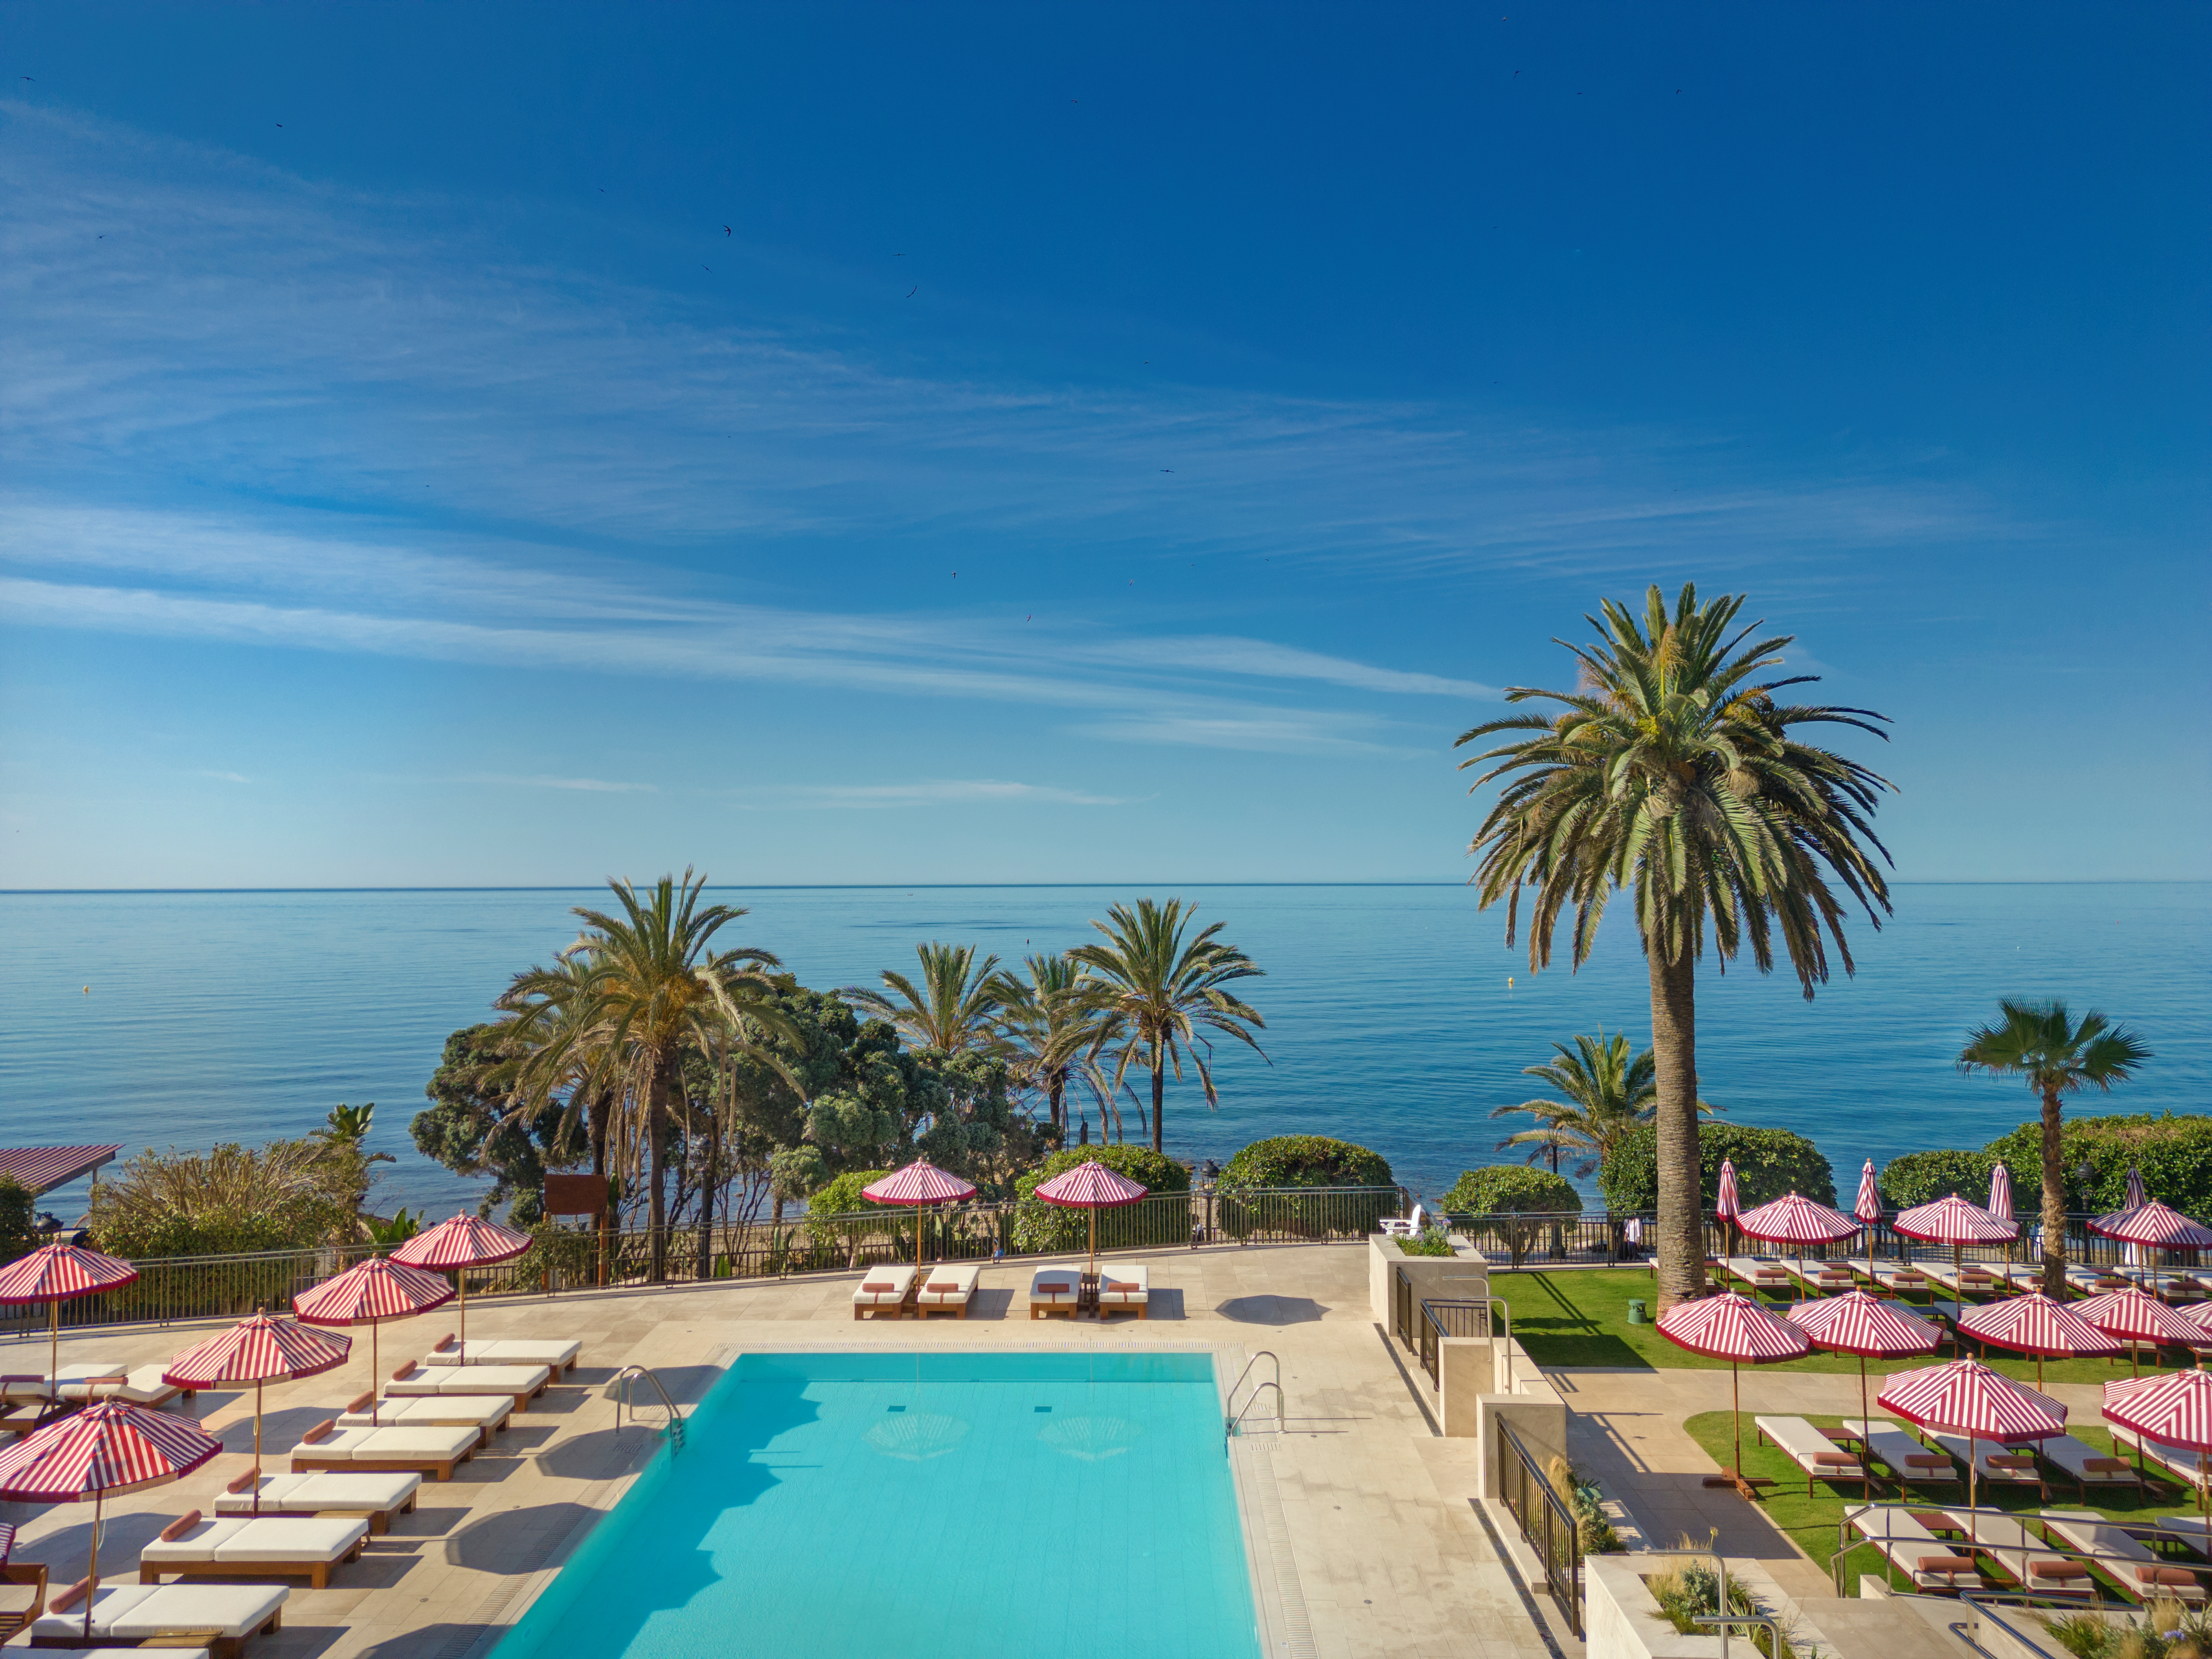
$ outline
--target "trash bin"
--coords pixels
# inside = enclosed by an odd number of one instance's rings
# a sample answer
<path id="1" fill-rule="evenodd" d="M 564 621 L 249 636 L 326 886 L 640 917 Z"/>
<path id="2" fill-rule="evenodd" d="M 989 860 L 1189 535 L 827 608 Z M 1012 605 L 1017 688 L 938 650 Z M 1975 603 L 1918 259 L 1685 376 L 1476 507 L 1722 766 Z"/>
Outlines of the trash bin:
<path id="1" fill-rule="evenodd" d="M 1647 1323 L 1646 1304 L 1642 1300 L 1631 1300 L 1627 1305 L 1627 1322 L 1632 1325 L 1640 1325 Z"/>

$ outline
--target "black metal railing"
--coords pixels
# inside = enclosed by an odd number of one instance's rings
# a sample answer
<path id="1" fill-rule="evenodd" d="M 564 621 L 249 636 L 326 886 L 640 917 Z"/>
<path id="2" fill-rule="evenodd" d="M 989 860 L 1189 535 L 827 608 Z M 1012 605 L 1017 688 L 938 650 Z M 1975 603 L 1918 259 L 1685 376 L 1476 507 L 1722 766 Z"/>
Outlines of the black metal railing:
<path id="1" fill-rule="evenodd" d="M 1393 1334 L 1409 1349 L 1416 1346 L 1415 1321 L 1415 1301 L 1409 1274 L 1402 1265 L 1392 1267 L 1392 1288 Z"/>
<path id="2" fill-rule="evenodd" d="M 782 1223 L 665 1230 L 657 1256 L 651 1231 L 563 1227 L 540 1232 L 529 1252 L 512 1261 L 467 1273 L 470 1297 L 554 1293 L 580 1289 L 780 1278 L 809 1273 L 850 1271 L 903 1259 L 981 1260 L 1078 1252 L 1089 1249 L 1092 1212 L 1029 1200 L 915 1209 L 894 1206 L 848 1213 L 802 1214 Z M 1358 1241 L 1375 1232 L 1380 1219 L 1406 1213 L 1409 1195 L 1395 1188 L 1192 1191 L 1096 1211 L 1097 1247 L 1103 1253 L 1214 1244 Z M 378 1247 L 367 1245 L 140 1261 L 135 1284 L 58 1304 L 59 1323 L 69 1328 L 242 1316 L 259 1308 L 284 1310 L 295 1295 L 374 1253 Z M 0 1314 L 18 1334 L 46 1326 L 47 1307 L 20 1304 Z"/>
<path id="3" fill-rule="evenodd" d="M 1521 1439 L 1502 1416 L 1496 1419 L 1500 1497 L 1542 1564 L 1549 1592 L 1577 1638 L 1583 1637 L 1581 1534 L 1577 1516 Z"/>
<path id="4" fill-rule="evenodd" d="M 1487 1338 L 1492 1334 L 1490 1304 L 1486 1301 L 1449 1300 L 1423 1300 L 1419 1305 L 1420 1316 L 1417 1345 L 1420 1364 L 1429 1376 L 1433 1390 L 1441 1389 L 1441 1352 L 1443 1340 L 1447 1338 Z"/>

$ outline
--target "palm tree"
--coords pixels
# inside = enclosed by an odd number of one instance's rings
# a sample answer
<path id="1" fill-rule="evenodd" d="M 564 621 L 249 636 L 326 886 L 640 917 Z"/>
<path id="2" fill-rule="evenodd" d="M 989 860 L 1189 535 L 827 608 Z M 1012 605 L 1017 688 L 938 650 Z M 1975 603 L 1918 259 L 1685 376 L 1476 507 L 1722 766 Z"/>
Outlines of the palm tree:
<path id="1" fill-rule="evenodd" d="M 953 946 L 931 942 L 915 946 L 921 967 L 920 986 L 896 970 L 884 970 L 880 980 L 897 998 L 859 987 L 847 988 L 840 993 L 847 1000 L 893 1024 L 911 1046 L 954 1054 L 967 1050 L 994 1052 L 1000 1045 L 995 1022 L 1005 993 L 995 970 L 1000 958 L 991 955 L 976 963 L 977 945 Z"/>
<path id="2" fill-rule="evenodd" d="M 2042 1217 L 2045 1293 L 2055 1298 L 2064 1296 L 2065 1234 L 2061 1097 L 2089 1086 L 2107 1091 L 2153 1057 L 2148 1047 L 2126 1029 L 2112 1027 L 2103 1015 L 2092 1010 L 2074 1024 L 2063 1001 L 2033 1004 L 2001 1000 L 1999 1021 L 1974 1030 L 1956 1060 L 1960 1071 L 2020 1075 L 2039 1097 L 2041 1107 Z"/>
<path id="3" fill-rule="evenodd" d="M 1574 1173 L 1585 1176 L 1596 1170 L 1628 1128 L 1652 1120 L 1656 1099 L 1656 1062 L 1650 1048 L 1632 1055 L 1626 1036 L 1607 1038 L 1601 1029 L 1596 1037 L 1577 1035 L 1572 1045 L 1554 1042 L 1556 1059 L 1522 1070 L 1552 1086 L 1565 1099 L 1535 1099 L 1493 1109 L 1492 1118 L 1525 1114 L 1539 1119 L 1538 1127 L 1514 1133 L 1499 1143 L 1501 1151 L 1522 1146 L 1531 1148 L 1530 1163 L 1548 1153 L 1553 1172 L 1557 1174 L 1563 1148 L 1581 1156 Z M 1698 1110 L 1708 1115 L 1715 1109 L 1701 1101 Z"/>
<path id="4" fill-rule="evenodd" d="M 1095 970 L 1099 981 L 1094 1005 L 1104 1017 L 1097 1048 L 1121 1045 L 1111 1087 L 1118 1091 L 1131 1065 L 1141 1062 L 1152 1075 L 1152 1143 L 1154 1152 L 1163 1152 L 1164 1078 L 1170 1068 L 1179 1082 L 1186 1051 L 1193 1063 L 1210 1108 L 1218 1104 L 1210 1066 L 1212 1045 L 1200 1027 L 1233 1036 L 1267 1058 L 1246 1026 L 1265 1029 L 1260 1014 L 1221 988 L 1241 979 L 1264 975 L 1243 951 L 1214 939 L 1224 924 L 1215 922 L 1187 943 L 1184 937 L 1195 912 L 1176 898 L 1161 905 L 1148 898 L 1139 900 L 1134 912 L 1119 903 L 1109 909 L 1109 921 L 1091 923 L 1110 943 L 1079 946 L 1068 953 L 1072 962 Z"/>
<path id="5" fill-rule="evenodd" d="M 1097 986 L 1085 967 L 1065 956 L 1034 956 L 1025 958 L 1027 981 L 1006 972 L 999 975 L 1002 1032 L 1011 1047 L 1014 1073 L 1024 1083 L 1045 1093 L 1055 1143 L 1064 1139 L 1066 1091 L 1072 1077 L 1086 1073 L 1095 1093 L 1103 1089 L 1092 1056 L 1103 1025 L 1093 996 Z"/>
<path id="6" fill-rule="evenodd" d="M 1871 710 L 1778 704 L 1773 694 L 1812 676 L 1757 682 L 1791 637 L 1747 641 L 1761 624 L 1735 628 L 1745 599 L 1728 595 L 1702 607 L 1685 584 L 1671 615 L 1657 586 L 1649 589 L 1644 617 L 1605 600 L 1601 642 L 1571 647 L 1583 685 L 1574 692 L 1509 687 L 1507 702 L 1549 701 L 1561 710 L 1488 721 L 1462 734 L 1460 746 L 1510 732 L 1531 734 L 1462 761 L 1462 769 L 1495 761 L 1470 791 L 1512 774 L 1472 842 L 1483 907 L 1508 899 L 1507 943 L 1514 943 L 1522 887 L 1534 889 L 1528 947 L 1532 972 L 1548 965 L 1560 912 L 1573 905 L 1572 963 L 1587 959 L 1610 895 L 1631 888 L 1650 985 L 1656 1091 L 1661 1307 L 1703 1290 L 1695 1041 L 1695 969 L 1709 927 L 1723 967 L 1747 942 L 1759 970 L 1771 971 L 1777 931 L 1807 999 L 1829 975 L 1828 942 L 1850 973 L 1840 887 L 1877 927 L 1890 907 L 1885 878 L 1867 848 L 1888 860 L 1869 823 L 1886 780 L 1853 761 L 1791 738 L 1791 726 L 1832 722 L 1883 735 Z"/>

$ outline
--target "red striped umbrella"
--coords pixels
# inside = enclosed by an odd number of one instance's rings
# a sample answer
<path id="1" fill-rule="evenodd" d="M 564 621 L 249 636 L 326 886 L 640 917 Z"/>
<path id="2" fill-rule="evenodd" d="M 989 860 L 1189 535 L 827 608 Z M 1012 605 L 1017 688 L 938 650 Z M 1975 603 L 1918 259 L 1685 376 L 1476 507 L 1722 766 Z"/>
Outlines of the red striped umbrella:
<path id="1" fill-rule="evenodd" d="M 2052 1437 L 2065 1432 L 2066 1407 L 2057 1401 L 2013 1381 L 1978 1361 L 1964 1358 L 1892 1376 L 1876 1402 L 1921 1426 L 1967 1435 L 1970 1480 L 1970 1539 L 1973 1534 L 1972 1512 L 1978 1500 L 1978 1465 L 1974 1442 L 1988 1437 L 2005 1443 Z"/>
<path id="2" fill-rule="evenodd" d="M 1957 1245 L 2002 1242 L 2015 1237 L 2019 1230 L 2014 1223 L 2002 1220 L 1953 1193 L 1936 1203 L 1917 1206 L 1899 1212 L 1893 1224 L 1893 1230 L 1910 1238 Z"/>
<path id="3" fill-rule="evenodd" d="M 163 1375 L 165 1382 L 194 1389 L 251 1381 L 255 1387 L 254 1437 L 255 1510 L 258 1514 L 258 1480 L 261 1470 L 263 1389 L 264 1382 L 313 1376 L 343 1364 L 349 1352 L 350 1340 L 259 1312 L 210 1340 L 173 1358 Z"/>
<path id="4" fill-rule="evenodd" d="M 465 1357 L 466 1269 L 511 1261 L 528 1251 L 533 1241 L 527 1235 L 472 1215 L 458 1215 L 404 1242 L 393 1251 L 392 1260 L 403 1265 L 456 1272 L 459 1290 L 459 1330 L 462 1356 Z"/>
<path id="5" fill-rule="evenodd" d="M 454 1286 L 440 1275 L 420 1268 L 399 1265 L 382 1257 L 370 1257 L 294 1298 L 295 1315 L 305 1324 L 325 1326 L 368 1325 L 372 1332 L 371 1412 L 373 1423 L 378 1408 L 376 1395 L 380 1372 L 378 1350 L 380 1322 L 414 1316 L 443 1304 L 455 1297 Z"/>
<path id="6" fill-rule="evenodd" d="M 1747 1236 L 1771 1242 L 1802 1244 L 1826 1244 L 1850 1236 L 1861 1230 L 1857 1220 L 1793 1192 L 1736 1217 L 1736 1225 Z"/>
<path id="7" fill-rule="evenodd" d="M 2124 1198 L 2124 1206 L 2130 1209 L 2140 1207 L 2147 1202 L 2147 1194 L 2139 1167 L 2131 1165 L 2128 1172 Z"/>
<path id="8" fill-rule="evenodd" d="M 1731 1159 L 1724 1158 L 1718 1173 L 1715 1215 L 1723 1222 L 1723 1249 L 1725 1253 L 1732 1254 L 1732 1227 L 1741 1208 L 1737 1176 Z"/>
<path id="9" fill-rule="evenodd" d="M 2000 1221 L 2009 1223 L 2014 1222 L 2011 1180 L 2008 1167 L 2001 1162 L 1991 1168 L 1988 1213 Z"/>
<path id="10" fill-rule="evenodd" d="M 48 1378 L 58 1400 L 58 1302 L 122 1287 L 135 1282 L 141 1275 L 130 1263 L 89 1249 L 55 1242 L 32 1251 L 0 1269 L 0 1304 L 46 1303 L 50 1309 L 50 1365 Z"/>
<path id="11" fill-rule="evenodd" d="M 1729 1482 L 1745 1491 L 1749 1486 L 1741 1473 L 1740 1363 L 1769 1363 L 1801 1358 L 1808 1352 L 1809 1343 L 1804 1332 L 1747 1297 L 1730 1293 L 1675 1304 L 1660 1316 L 1656 1326 L 1661 1336 L 1691 1352 L 1730 1361 L 1735 1443 L 1735 1466 L 1724 1473 Z"/>
<path id="12" fill-rule="evenodd" d="M 2161 1202 L 2153 1200 L 2135 1208 L 2100 1217 L 2088 1223 L 2089 1230 L 2116 1240 L 2172 1249 L 2212 1248 L 2212 1229 L 2206 1228 Z"/>
<path id="13" fill-rule="evenodd" d="M 2102 1413 L 2107 1420 L 2158 1443 L 2203 1451 L 2212 1449 L 2212 1372 L 2193 1369 L 2105 1384 Z M 2201 1515 L 2207 1513 L 2206 1484 L 2200 1468 L 2196 1483 L 2199 1493 Z"/>
<path id="14" fill-rule="evenodd" d="M 2110 1336 L 2127 1340 L 2133 1371 L 2136 1359 L 2135 1341 L 2144 1340 L 2160 1346 L 2194 1347 L 2212 1345 L 2212 1336 L 2191 1317 L 2138 1289 L 2131 1288 L 2090 1298 L 2074 1305 L 2069 1311 Z"/>
<path id="15" fill-rule="evenodd" d="M 2119 1352 L 2119 1345 L 2101 1329 L 2053 1299 L 2038 1291 L 1966 1310 L 1957 1322 L 1960 1332 L 1984 1343 L 2036 1356 L 2039 1388 L 2042 1382 L 2042 1359 L 2046 1356 L 2108 1356 Z"/>
<path id="16" fill-rule="evenodd" d="M 864 1188 L 860 1195 L 872 1202 L 919 1206 L 957 1201 L 972 1196 L 976 1190 L 973 1184 L 960 1180 L 937 1168 L 924 1158 L 917 1160 Z M 916 1225 L 916 1264 L 921 1263 L 921 1227 Z"/>
<path id="17" fill-rule="evenodd" d="M 1869 1158 L 1864 1164 L 1853 1212 L 1854 1217 L 1864 1224 L 1868 1253 L 1867 1275 L 1870 1281 L 1874 1279 L 1874 1261 L 1876 1228 L 1881 1218 L 1881 1202 L 1874 1162 Z"/>
<path id="18" fill-rule="evenodd" d="M 167 1483 L 198 1468 L 220 1450 L 222 1443 L 188 1419 L 115 1401 L 102 1401 L 79 1413 L 29 1434 L 0 1454 L 0 1499 L 44 1504 L 94 1499 L 95 1513 L 85 1607 L 84 1637 L 90 1640 L 92 1608 L 99 1584 L 98 1556 L 104 1495 L 133 1492 Z"/>
<path id="19" fill-rule="evenodd" d="M 1060 1206 L 1081 1206 L 1089 1209 L 1090 1271 L 1095 1273 L 1097 1212 L 1099 1207 L 1115 1207 L 1135 1202 L 1147 1195 L 1146 1187 L 1121 1176 L 1093 1159 L 1037 1186 L 1034 1196 Z"/>
<path id="20" fill-rule="evenodd" d="M 1866 1359 L 1870 1357 L 1892 1358 L 1934 1352 L 1942 1342 L 1942 1333 L 1935 1327 L 1863 1291 L 1855 1290 L 1845 1294 L 1804 1303 L 1790 1310 L 1787 1316 L 1816 1347 L 1858 1356 L 1862 1379 L 1862 1418 L 1868 1419 Z M 1871 1468 L 1862 1461 L 1867 1502 L 1871 1497 Z"/>

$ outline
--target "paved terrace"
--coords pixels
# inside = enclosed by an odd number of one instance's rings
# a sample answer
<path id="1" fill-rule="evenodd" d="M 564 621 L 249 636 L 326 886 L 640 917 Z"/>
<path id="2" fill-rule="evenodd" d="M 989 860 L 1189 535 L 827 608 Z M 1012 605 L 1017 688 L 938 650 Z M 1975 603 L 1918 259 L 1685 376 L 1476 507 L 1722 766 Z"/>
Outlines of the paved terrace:
<path id="1" fill-rule="evenodd" d="M 1247 1525 L 1269 1535 L 1276 1584 L 1257 1588 L 1279 1635 L 1267 1656 L 1543 1659 L 1550 1649 L 1475 1511 L 1474 1443 L 1437 1437 L 1418 1401 L 1429 1399 L 1425 1376 L 1396 1361 L 1367 1309 L 1366 1250 L 1353 1245 L 1213 1247 L 1113 1258 L 1151 1262 L 1152 1318 L 1097 1324 L 1031 1320 L 1016 1302 L 1038 1259 L 987 1267 L 970 1318 L 852 1322 L 848 1296 L 859 1274 L 480 1302 L 471 1308 L 471 1334 L 580 1337 L 585 1350 L 573 1385 L 554 1387 L 446 1484 L 425 1480 L 419 1506 L 319 1592 L 295 1581 L 282 1632 L 249 1647 L 259 1659 L 460 1659 L 483 1651 L 659 1441 L 653 1427 L 616 1430 L 606 1384 L 622 1364 L 649 1365 L 684 1402 L 697 1401 L 733 1352 L 775 1350 L 1208 1347 L 1234 1356 L 1270 1348 L 1281 1357 L 1291 1418 L 1284 1434 L 1261 1423 L 1244 1449 Z M 191 1407 L 227 1449 L 187 1480 L 113 1501 L 102 1543 L 104 1575 L 134 1583 L 137 1550 L 172 1519 L 212 1499 L 251 1462 L 252 1395 L 203 1393 Z M 354 1361 L 337 1372 L 266 1389 L 264 1466 L 280 1470 L 296 1437 L 367 1386 L 369 1335 L 358 1329 Z M 92 1507 L 0 1505 L 0 1517 L 22 1526 L 15 1559 L 48 1564 L 57 1592 L 85 1571 Z M 141 1328 L 65 1340 L 63 1362 L 165 1360 L 220 1325 Z M 384 1329 L 380 1359 L 386 1374 L 453 1328 L 452 1308 Z M 0 1370 L 44 1369 L 44 1336 L 8 1345 Z"/>

